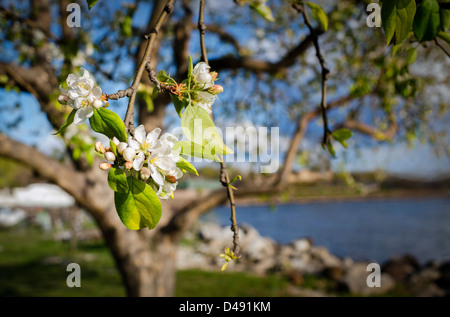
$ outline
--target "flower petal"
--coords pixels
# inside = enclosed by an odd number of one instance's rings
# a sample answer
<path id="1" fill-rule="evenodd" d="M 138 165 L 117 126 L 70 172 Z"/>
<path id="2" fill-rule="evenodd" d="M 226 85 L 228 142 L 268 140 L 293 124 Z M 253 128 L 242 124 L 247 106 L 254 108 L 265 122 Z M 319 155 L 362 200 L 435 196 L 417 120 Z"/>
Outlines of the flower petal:
<path id="1" fill-rule="evenodd" d="M 176 136 L 170 133 L 164 133 L 160 138 L 161 141 L 170 145 L 170 147 L 173 147 L 174 144 L 179 141 L 176 137 Z"/>
<path id="2" fill-rule="evenodd" d="M 66 82 L 69 88 L 73 88 L 78 85 L 77 84 L 79 80 L 79 76 L 78 76 L 75 74 L 69 74 L 66 80 Z"/>
<path id="3" fill-rule="evenodd" d="M 133 162 L 133 167 L 136 171 L 140 171 L 142 169 L 144 162 L 144 157 L 145 159 L 144 153 L 140 152 L 135 158 Z"/>
<path id="4" fill-rule="evenodd" d="M 157 169 L 154 165 L 150 164 L 149 165 L 149 171 L 150 169 L 152 179 L 159 185 L 164 185 L 164 179 L 160 172 Z"/>
<path id="5" fill-rule="evenodd" d="M 203 73 L 208 73 L 210 68 L 210 66 L 204 62 L 200 62 L 196 64 L 193 70 L 194 77 L 196 74 Z"/>
<path id="6" fill-rule="evenodd" d="M 145 127 L 143 125 L 139 125 L 135 130 L 135 134 L 134 136 L 136 140 L 140 143 L 144 143 L 143 142 L 145 139 Z"/>
<path id="7" fill-rule="evenodd" d="M 93 111 L 92 107 L 85 107 L 77 110 L 74 117 L 74 123 L 77 125 L 83 124 L 85 120 L 91 116 L 92 116 L 93 112 Z"/>
<path id="8" fill-rule="evenodd" d="M 98 100 L 100 99 L 102 95 L 102 91 L 101 87 L 97 86 L 92 89 L 91 93 L 94 97 L 94 98 Z"/>
<path id="9" fill-rule="evenodd" d="M 137 151 L 138 149 L 139 151 L 141 147 L 139 142 L 136 141 L 130 138 L 127 141 L 128 145 L 132 148 Z"/>
<path id="10" fill-rule="evenodd" d="M 150 144 L 154 144 L 157 139 L 159 136 L 161 132 L 161 130 L 160 128 L 156 128 L 149 132 L 146 139 Z"/>

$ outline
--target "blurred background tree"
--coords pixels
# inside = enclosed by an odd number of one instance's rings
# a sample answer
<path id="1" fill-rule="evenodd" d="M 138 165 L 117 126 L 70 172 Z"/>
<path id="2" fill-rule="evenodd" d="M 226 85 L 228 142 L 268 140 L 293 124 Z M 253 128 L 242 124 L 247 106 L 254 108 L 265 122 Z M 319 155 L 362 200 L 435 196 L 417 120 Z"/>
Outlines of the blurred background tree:
<path id="1" fill-rule="evenodd" d="M 404 16 L 394 0 L 382 14 L 386 28 L 367 27 L 368 1 L 347 0 L 335 2 L 319 1 L 305 5 L 297 1 L 210 1 L 205 2 L 206 45 L 211 69 L 219 72 L 219 82 L 225 88 L 213 110 L 216 124 L 220 127 L 250 124 L 256 126 L 278 126 L 285 141 L 281 169 L 261 186 L 254 186 L 257 175 L 247 178 L 236 193 L 241 196 L 278 192 L 289 184 L 289 175 L 305 160 L 318 171 L 335 152 L 341 153 L 339 136 L 331 134 L 344 127 L 355 133 L 348 143 L 352 147 L 372 147 L 384 142 L 398 144 L 405 141 L 415 144 L 415 140 L 429 143 L 440 153 L 449 153 L 446 131 L 448 100 L 448 1 L 411 1 L 420 13 L 416 28 L 412 25 L 415 13 Z M 0 78 L 2 99 L 0 103 L 0 155 L 26 165 L 45 179 L 58 185 L 75 198 L 76 202 L 94 218 L 114 258 L 129 296 L 172 296 L 174 291 L 176 248 L 178 241 L 201 214 L 226 201 L 226 190 L 219 189 L 200 197 L 175 197 L 175 201 L 163 202 L 163 217 L 155 230 L 132 231 L 125 228 L 116 213 L 104 171 L 99 170 L 92 144 L 98 136 L 85 125 L 72 127 L 59 137 L 50 135 L 61 126 L 71 109 L 57 103 L 58 87 L 69 74 L 83 67 L 92 72 L 105 93 L 112 93 L 130 86 L 146 46 L 145 35 L 150 33 L 167 2 L 163 0 L 98 1 L 89 11 L 87 4 L 96 1 L 78 1 L 81 7 L 81 27 L 69 27 L 66 22 L 72 12 L 66 8 L 71 1 L 33 0 L 5 1 L 0 6 L 1 43 Z M 197 22 L 200 1 L 176 0 L 173 12 L 159 31 L 150 59 L 153 69 L 164 70 L 178 80 L 186 76 L 188 55 L 196 62 L 201 56 Z M 144 124 L 147 131 L 154 127 L 171 128 L 178 119 L 170 104 L 169 94 L 160 94 L 152 100 L 153 84 L 144 76 L 138 93 L 136 123 Z M 321 52 L 329 72 L 326 82 L 327 120 L 322 120 L 323 67 L 317 57 L 317 47 Z M 307 137 L 313 145 L 323 144 L 327 150 L 318 155 L 306 155 L 312 149 L 300 148 Z M 124 118 L 127 100 L 110 101 L 110 108 Z M 392 37 L 394 42 L 387 46 L 385 33 Z M 422 25 L 421 19 L 436 22 L 439 15 L 439 22 Z M 399 18 L 392 23 L 392 12 Z"/>

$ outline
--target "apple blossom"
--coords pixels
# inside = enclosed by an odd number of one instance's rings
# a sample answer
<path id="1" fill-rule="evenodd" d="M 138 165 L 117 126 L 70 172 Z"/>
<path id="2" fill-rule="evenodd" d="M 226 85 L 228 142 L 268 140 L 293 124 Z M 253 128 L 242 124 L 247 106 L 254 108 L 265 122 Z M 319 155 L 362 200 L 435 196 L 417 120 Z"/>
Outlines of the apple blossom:
<path id="1" fill-rule="evenodd" d="M 113 152 L 105 152 L 104 156 L 107 161 L 109 161 L 114 162 L 116 158 L 116 157 Z"/>
<path id="2" fill-rule="evenodd" d="M 123 157 L 126 161 L 131 162 L 133 161 L 136 155 L 136 151 L 132 148 L 130 146 L 123 151 Z"/>
<path id="3" fill-rule="evenodd" d="M 100 169 L 105 170 L 107 170 L 111 168 L 112 166 L 112 164 L 110 163 L 104 162 L 99 165 Z"/>
<path id="4" fill-rule="evenodd" d="M 58 101 L 63 104 L 66 104 L 76 110 L 74 118 L 74 123 L 78 125 L 82 124 L 84 121 L 92 116 L 94 112 L 93 110 L 102 107 L 103 103 L 101 99 L 102 95 L 102 89 L 96 85 L 94 77 L 89 72 L 83 68 L 81 68 L 82 74 L 81 76 L 74 74 L 69 74 L 66 80 L 67 85 L 69 89 L 64 89 L 60 84 L 59 89 L 62 94 L 58 97 Z"/>
<path id="5" fill-rule="evenodd" d="M 98 153 L 103 154 L 105 153 L 105 149 L 102 143 L 100 142 L 95 142 L 95 149 Z"/>
<path id="6" fill-rule="evenodd" d="M 194 68 L 193 71 L 193 75 L 195 79 L 196 82 L 200 84 L 204 88 L 208 88 L 212 86 L 213 84 L 213 79 L 209 71 L 210 67 L 209 65 L 203 62 L 199 62 Z"/>
<path id="7" fill-rule="evenodd" d="M 117 146 L 117 150 L 119 154 L 123 154 L 124 150 L 128 147 L 128 144 L 124 142 L 120 142 Z"/>

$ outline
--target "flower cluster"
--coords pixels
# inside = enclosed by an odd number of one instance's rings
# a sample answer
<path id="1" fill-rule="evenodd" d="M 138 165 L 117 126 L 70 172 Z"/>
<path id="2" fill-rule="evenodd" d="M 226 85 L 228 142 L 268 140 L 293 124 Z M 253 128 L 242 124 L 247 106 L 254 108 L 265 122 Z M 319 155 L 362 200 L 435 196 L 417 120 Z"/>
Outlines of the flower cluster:
<path id="1" fill-rule="evenodd" d="M 212 105 L 216 99 L 216 95 L 223 91 L 223 87 L 219 85 L 215 85 L 214 82 L 218 76 L 218 72 L 210 72 L 210 66 L 203 62 L 199 62 L 194 68 L 192 73 L 194 80 L 194 88 L 196 91 L 194 99 L 197 102 L 196 105 L 201 107 L 209 113 L 213 112 L 212 111 Z"/>
<path id="2" fill-rule="evenodd" d="M 128 171 L 136 173 L 141 180 L 149 184 L 160 198 L 165 199 L 172 197 L 178 183 L 177 180 L 183 176 L 183 171 L 175 164 L 178 162 L 181 149 L 173 150 L 173 146 L 178 140 L 173 134 L 167 133 L 161 135 L 161 129 L 157 128 L 146 134 L 144 126 L 141 125 L 135 129 L 134 139 L 131 135 L 128 135 L 127 143 L 121 142 L 116 138 L 112 140 L 117 148 L 117 157 L 110 148 L 104 149 L 100 142 L 96 143 L 96 151 L 103 154 L 106 160 L 114 163 L 101 163 L 100 168 L 105 170 L 111 168 L 114 164 L 124 168 Z"/>
<path id="3" fill-rule="evenodd" d="M 82 75 L 73 74 L 69 74 L 66 81 L 67 85 L 69 89 L 64 89 L 60 84 L 59 89 L 62 95 L 59 95 L 58 100 L 61 104 L 68 105 L 74 109 L 77 110 L 74 117 L 74 123 L 78 125 L 82 124 L 87 119 L 91 117 L 94 113 L 93 108 L 97 109 L 103 106 L 104 100 L 102 96 L 102 89 L 98 86 L 97 86 L 94 78 L 88 71 L 81 67 Z"/>

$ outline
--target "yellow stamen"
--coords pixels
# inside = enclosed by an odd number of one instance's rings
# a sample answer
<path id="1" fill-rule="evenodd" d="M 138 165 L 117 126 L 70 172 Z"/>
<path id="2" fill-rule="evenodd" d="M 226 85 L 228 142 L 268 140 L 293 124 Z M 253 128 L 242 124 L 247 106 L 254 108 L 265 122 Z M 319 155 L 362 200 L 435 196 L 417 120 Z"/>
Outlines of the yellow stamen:
<path id="1" fill-rule="evenodd" d="M 88 90 L 88 88 L 86 87 L 87 86 L 82 83 L 78 83 L 78 86 L 81 86 L 83 89 Z"/>

